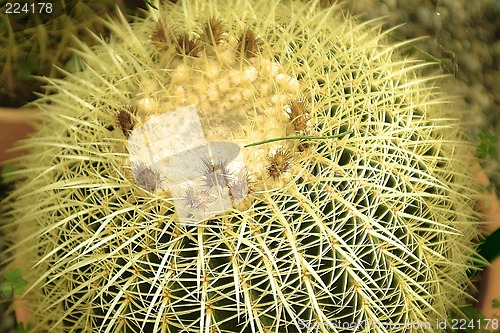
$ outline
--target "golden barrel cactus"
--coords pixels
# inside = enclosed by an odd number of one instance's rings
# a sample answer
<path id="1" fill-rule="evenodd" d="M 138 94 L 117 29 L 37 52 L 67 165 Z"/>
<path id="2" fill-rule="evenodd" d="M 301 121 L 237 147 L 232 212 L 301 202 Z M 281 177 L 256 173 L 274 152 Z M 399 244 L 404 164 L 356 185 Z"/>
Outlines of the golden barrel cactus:
<path id="1" fill-rule="evenodd" d="M 478 222 L 473 208 L 477 195 L 467 159 L 467 146 L 458 120 L 429 77 L 421 77 L 418 69 L 426 64 L 402 58 L 375 21 L 361 25 L 335 5 L 324 9 L 317 3 L 271 1 L 183 0 L 176 4 L 163 2 L 146 17 L 129 24 L 124 18 L 105 22 L 113 37 L 92 48 L 81 43 L 78 55 L 85 65 L 82 71 L 49 81 L 48 92 L 34 104 L 41 109 L 42 124 L 33 136 L 18 145 L 30 153 L 17 160 L 19 181 L 9 200 L 11 219 L 3 228 L 10 228 L 16 256 L 11 266 L 22 267 L 30 287 L 25 296 L 31 303 L 34 330 L 58 332 L 432 332 L 466 296 L 467 270 L 473 266 Z"/>

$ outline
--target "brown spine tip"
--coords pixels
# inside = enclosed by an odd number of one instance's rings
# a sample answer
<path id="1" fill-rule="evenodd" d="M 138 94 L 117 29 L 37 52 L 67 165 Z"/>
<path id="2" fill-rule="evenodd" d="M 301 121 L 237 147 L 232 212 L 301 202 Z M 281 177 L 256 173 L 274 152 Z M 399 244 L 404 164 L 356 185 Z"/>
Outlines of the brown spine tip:
<path id="1" fill-rule="evenodd" d="M 128 107 L 120 110 L 117 115 L 117 119 L 123 132 L 124 136 L 128 138 L 128 137 L 135 126 L 135 122 L 132 116 L 135 116 L 137 112 L 137 107 L 133 106 Z"/>
<path id="2" fill-rule="evenodd" d="M 271 156 L 267 157 L 270 164 L 267 169 L 270 177 L 277 179 L 284 173 L 290 170 L 293 163 L 293 155 L 291 151 L 286 148 L 281 147 L 277 149 L 275 153 Z"/>
<path id="3" fill-rule="evenodd" d="M 229 184 L 230 194 L 234 202 L 239 202 L 245 198 L 249 194 L 252 189 L 252 185 L 251 176 L 249 172 L 244 168 L 238 172 L 238 174 L 234 178 Z"/>
<path id="4" fill-rule="evenodd" d="M 132 170 L 136 184 L 145 189 L 150 190 L 156 190 L 160 188 L 162 178 L 160 172 L 142 163 L 135 164 L 135 162 L 132 166 Z"/>
<path id="5" fill-rule="evenodd" d="M 188 56 L 198 57 L 201 49 L 199 44 L 199 40 L 195 38 L 191 38 L 187 33 L 181 33 L 177 38 L 177 52 L 179 55 Z"/>
<path id="6" fill-rule="evenodd" d="M 255 57 L 258 53 L 259 49 L 260 41 L 255 33 L 251 29 L 246 29 L 241 35 L 238 39 L 238 50 L 240 51 L 241 55 L 247 58 Z"/>
<path id="7" fill-rule="evenodd" d="M 170 28 L 165 28 L 163 24 L 159 21 L 158 20 L 151 36 L 151 40 L 157 48 L 159 50 L 165 50 L 169 48 L 169 46 L 171 46 L 175 40 L 175 35 L 172 29 Z"/>
<path id="8" fill-rule="evenodd" d="M 210 204 L 214 201 L 214 199 L 211 194 L 210 190 L 201 190 L 195 189 L 190 185 L 184 189 L 185 195 L 183 199 L 186 201 L 186 206 L 192 209 L 199 210 L 199 209 L 206 210 Z"/>
<path id="9" fill-rule="evenodd" d="M 217 18 L 210 18 L 204 27 L 204 37 L 203 37 L 206 42 L 214 46 L 217 45 L 221 44 L 223 40 L 224 28 L 221 20 Z"/>
<path id="10" fill-rule="evenodd" d="M 302 132 L 306 131 L 307 127 L 308 117 L 308 106 L 305 101 L 295 100 L 290 100 L 289 105 L 288 116 L 292 124 L 295 131 L 298 132 Z"/>
<path id="11" fill-rule="evenodd" d="M 151 40 L 154 42 L 161 43 L 165 43 L 167 40 L 166 34 L 163 25 L 160 21 L 157 21 L 151 37 Z"/>
<path id="12" fill-rule="evenodd" d="M 229 182 L 231 178 L 231 174 L 228 169 L 226 162 L 220 161 L 216 163 L 210 160 L 204 160 L 205 168 L 204 172 L 205 176 L 205 181 L 207 186 L 212 187 L 219 186 L 224 187 L 228 186 Z"/>

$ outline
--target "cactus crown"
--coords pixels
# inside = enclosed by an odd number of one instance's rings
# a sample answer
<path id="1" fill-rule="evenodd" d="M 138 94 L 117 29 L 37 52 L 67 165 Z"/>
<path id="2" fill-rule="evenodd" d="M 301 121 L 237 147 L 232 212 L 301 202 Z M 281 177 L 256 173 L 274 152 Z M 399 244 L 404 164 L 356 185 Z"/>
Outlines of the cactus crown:
<path id="1" fill-rule="evenodd" d="M 399 58 L 396 45 L 388 44 L 379 29 L 344 16 L 337 5 L 321 10 L 317 4 L 283 3 L 276 1 L 236 1 L 230 6 L 219 0 L 193 1 L 162 5 L 147 17 L 129 25 L 125 20 L 106 22 L 114 37 L 92 49 L 82 43 L 79 53 L 87 67 L 63 80 L 50 80 L 50 92 L 35 104 L 43 110 L 44 123 L 33 137 L 19 145 L 31 152 L 21 159 L 23 181 L 12 194 L 12 224 L 20 261 L 31 284 L 30 292 L 36 329 L 63 332 L 284 332 L 289 331 L 350 332 L 345 323 L 357 323 L 361 332 L 385 332 L 387 323 L 431 322 L 444 316 L 463 298 L 477 230 L 473 208 L 475 196 L 458 121 L 448 115 L 431 79 L 418 77 L 419 63 Z M 198 179 L 185 179 L 187 169 L 198 171 Z M 391 326 L 390 332 L 408 332 L 408 326 Z M 181 155 L 164 159 L 165 151 Z M 199 153 L 196 147 L 207 147 L 208 154 Z M 181 223 L 185 217 L 196 223 Z M 138 142 L 149 148 L 141 151 Z"/>

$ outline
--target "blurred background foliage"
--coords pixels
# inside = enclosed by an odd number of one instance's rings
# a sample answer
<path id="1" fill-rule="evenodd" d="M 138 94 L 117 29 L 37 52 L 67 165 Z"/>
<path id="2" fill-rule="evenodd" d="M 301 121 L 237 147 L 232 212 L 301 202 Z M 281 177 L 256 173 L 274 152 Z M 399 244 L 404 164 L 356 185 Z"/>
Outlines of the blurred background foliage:
<path id="1" fill-rule="evenodd" d="M 61 11 L 61 5 L 50 7 L 54 15 L 25 13 L 13 14 L 6 14 L 6 3 L 10 0 L 0 0 L 4 3 L 0 12 L 0 106 L 19 107 L 36 98 L 36 92 L 42 92 L 42 82 L 33 76 L 41 76 L 60 77 L 61 75 L 55 66 L 70 70 L 74 61 L 72 50 L 75 46 L 74 35 L 87 44 L 94 44 L 91 32 L 97 35 L 105 36 L 109 33 L 101 23 L 98 19 L 108 14 L 113 15 L 118 7 L 130 16 L 136 14 L 140 9 L 146 6 L 139 1 L 131 0 L 92 0 L 88 1 L 68 0 L 58 0 L 66 3 L 66 8 Z"/>

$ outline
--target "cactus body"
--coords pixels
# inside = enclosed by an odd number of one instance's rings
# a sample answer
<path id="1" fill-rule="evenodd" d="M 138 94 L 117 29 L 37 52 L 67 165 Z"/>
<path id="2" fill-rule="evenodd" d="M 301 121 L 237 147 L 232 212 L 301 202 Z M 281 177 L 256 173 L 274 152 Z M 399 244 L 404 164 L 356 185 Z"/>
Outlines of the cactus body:
<path id="1" fill-rule="evenodd" d="M 35 103 L 43 110 L 44 123 L 33 137 L 19 145 L 31 151 L 20 160 L 22 181 L 12 194 L 13 236 L 18 248 L 17 266 L 22 266 L 32 288 L 26 296 L 32 301 L 35 330 L 58 332 L 415 332 L 438 330 L 433 325 L 467 296 L 464 290 L 478 232 L 474 210 L 475 194 L 458 120 L 450 116 L 431 79 L 418 77 L 419 64 L 398 57 L 397 46 L 388 44 L 379 29 L 356 23 L 335 5 L 327 10 L 315 5 L 274 1 L 235 1 L 230 7 L 223 1 L 192 1 L 164 5 L 130 26 L 125 19 L 106 23 L 114 37 L 92 49 L 82 44 L 80 54 L 87 67 L 63 80 L 51 80 L 50 92 Z"/>

